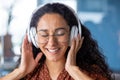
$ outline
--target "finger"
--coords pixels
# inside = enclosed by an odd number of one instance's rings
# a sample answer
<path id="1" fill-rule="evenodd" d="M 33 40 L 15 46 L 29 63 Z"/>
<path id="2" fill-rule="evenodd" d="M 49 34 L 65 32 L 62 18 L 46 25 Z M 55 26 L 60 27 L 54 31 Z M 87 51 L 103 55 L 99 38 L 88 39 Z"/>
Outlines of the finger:
<path id="1" fill-rule="evenodd" d="M 84 40 L 84 37 L 82 37 L 79 44 L 79 50 L 81 48 Z"/>
<path id="2" fill-rule="evenodd" d="M 26 43 L 29 43 L 28 39 L 28 35 L 27 34 L 25 35 L 26 39 Z"/>
<path id="3" fill-rule="evenodd" d="M 66 64 L 69 65 L 73 65 L 74 63 L 75 53 L 74 55 L 75 51 L 75 38 L 72 39 L 72 44 L 68 54 Z"/>
<path id="4" fill-rule="evenodd" d="M 77 53 L 79 49 L 80 39 L 81 41 L 80 35 L 79 33 L 76 38 L 76 42 L 75 49 L 76 53 Z"/>
<path id="5" fill-rule="evenodd" d="M 22 55 L 21 53 L 22 57 L 23 57 L 27 55 L 28 55 L 28 54 L 33 56 L 32 51 L 32 43 L 29 43 L 27 39 L 27 35 L 26 34 L 23 40 L 22 47 Z"/>
<path id="6" fill-rule="evenodd" d="M 22 50 L 26 49 L 26 45 L 28 44 L 27 37 L 27 36 L 26 34 L 23 40 L 22 46 Z"/>
<path id="7" fill-rule="evenodd" d="M 22 52 L 21 50 L 22 53 L 21 54 L 23 58 L 24 49 L 25 51 L 26 40 L 26 36 L 25 36 L 22 43 L 22 50 L 21 48 Z"/>
<path id="8" fill-rule="evenodd" d="M 70 50 L 70 53 L 73 53 L 75 50 L 75 44 L 76 46 L 75 37 L 74 39 L 73 37 L 72 42 Z"/>
<path id="9" fill-rule="evenodd" d="M 22 48 L 23 48 L 26 42 L 26 36 L 25 36 L 22 43 Z"/>
<path id="10" fill-rule="evenodd" d="M 29 48 L 27 50 L 30 54 L 31 52 L 32 57 L 33 55 L 32 44 L 33 43 L 30 43 L 26 46 Z"/>
<path id="11" fill-rule="evenodd" d="M 41 51 L 40 54 L 39 52 L 35 59 L 36 62 L 38 63 L 41 58 L 43 54 Z"/>

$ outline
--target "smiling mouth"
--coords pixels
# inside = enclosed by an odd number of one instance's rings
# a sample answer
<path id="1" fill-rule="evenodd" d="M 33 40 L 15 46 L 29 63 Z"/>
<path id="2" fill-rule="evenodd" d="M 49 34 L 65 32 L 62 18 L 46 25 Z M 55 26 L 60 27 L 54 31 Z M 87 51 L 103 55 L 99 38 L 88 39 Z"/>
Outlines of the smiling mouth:
<path id="1" fill-rule="evenodd" d="M 48 52 L 53 53 L 57 53 L 60 49 L 61 48 L 56 48 L 54 49 L 47 49 Z"/>

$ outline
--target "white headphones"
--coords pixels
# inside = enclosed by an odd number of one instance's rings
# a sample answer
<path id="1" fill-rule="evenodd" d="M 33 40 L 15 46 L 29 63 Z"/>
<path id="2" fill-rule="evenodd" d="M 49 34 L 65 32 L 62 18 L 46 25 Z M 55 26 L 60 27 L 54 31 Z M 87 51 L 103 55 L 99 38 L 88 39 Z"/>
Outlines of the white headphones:
<path id="1" fill-rule="evenodd" d="M 70 43 L 71 41 L 75 36 L 76 38 L 79 33 L 81 37 L 81 31 L 82 33 L 81 28 L 81 24 L 76 13 L 75 12 L 72 8 L 64 4 L 63 5 L 70 9 L 73 13 L 77 21 L 78 25 L 79 26 L 72 26 L 72 27 L 70 35 Z M 35 27 L 31 27 L 29 26 L 27 30 L 28 40 L 28 41 L 33 43 L 33 45 L 37 48 L 39 48 L 38 45 L 37 41 L 35 39 L 36 32 L 36 28 Z M 35 10 L 33 13 L 34 14 L 37 10 L 38 12 L 38 8 L 39 9 L 43 6 L 45 6 L 43 5 L 41 6 L 40 6 L 36 9 Z M 53 4 L 55 3 L 50 3 Z"/>

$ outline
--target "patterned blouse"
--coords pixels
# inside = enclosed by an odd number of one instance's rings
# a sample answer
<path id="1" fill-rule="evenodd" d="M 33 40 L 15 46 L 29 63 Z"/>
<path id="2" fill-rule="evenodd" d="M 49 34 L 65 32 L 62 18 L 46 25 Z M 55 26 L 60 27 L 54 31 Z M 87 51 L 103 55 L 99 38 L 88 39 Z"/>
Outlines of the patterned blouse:
<path id="1" fill-rule="evenodd" d="M 20 80 L 53 80 L 51 78 L 46 64 L 42 64 L 41 68 L 40 65 L 37 66 L 34 71 L 26 76 L 22 79 Z M 57 78 L 57 80 L 74 80 L 68 73 L 64 68 L 63 70 L 59 75 Z M 86 73 L 88 72 L 83 71 L 83 72 L 92 78 L 94 79 L 92 80 L 109 80 L 101 75 L 91 74 Z M 96 67 L 96 69 L 97 69 L 97 68 Z"/>

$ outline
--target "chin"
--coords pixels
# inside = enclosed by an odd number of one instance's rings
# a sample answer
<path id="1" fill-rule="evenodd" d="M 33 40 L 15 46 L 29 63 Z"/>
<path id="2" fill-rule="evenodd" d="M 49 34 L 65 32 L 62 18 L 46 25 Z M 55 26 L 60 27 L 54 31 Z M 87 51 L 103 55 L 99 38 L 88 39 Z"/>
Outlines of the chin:
<path id="1" fill-rule="evenodd" d="M 46 59 L 53 62 L 61 61 L 64 60 L 64 56 L 59 57 L 57 56 L 52 56 Z"/>
<path id="2" fill-rule="evenodd" d="M 61 60 L 60 58 L 56 58 L 54 57 L 52 58 L 53 57 L 46 59 L 53 62 L 55 62 Z"/>

